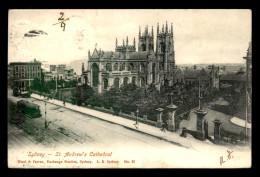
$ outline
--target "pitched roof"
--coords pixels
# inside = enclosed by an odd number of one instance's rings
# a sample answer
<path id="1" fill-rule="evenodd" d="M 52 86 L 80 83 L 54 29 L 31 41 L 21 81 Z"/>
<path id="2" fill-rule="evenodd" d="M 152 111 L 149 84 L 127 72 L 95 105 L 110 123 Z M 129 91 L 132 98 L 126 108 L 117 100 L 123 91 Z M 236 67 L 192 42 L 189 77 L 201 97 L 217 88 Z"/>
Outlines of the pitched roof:
<path id="1" fill-rule="evenodd" d="M 149 54 L 148 55 L 148 51 L 143 51 L 139 52 L 132 52 L 130 55 L 130 59 L 147 59 Z"/>
<path id="2" fill-rule="evenodd" d="M 199 75 L 201 70 L 197 69 L 187 69 L 183 70 L 183 71 L 185 78 L 187 78 L 196 79 Z"/>
<path id="3" fill-rule="evenodd" d="M 209 73 L 213 70 L 207 68 L 203 68 L 207 74 L 211 74 Z"/>
<path id="4" fill-rule="evenodd" d="M 179 71 L 183 73 L 183 70 L 180 68 L 176 69 L 173 69 L 173 75 L 175 76 L 178 72 Z"/>
<path id="5" fill-rule="evenodd" d="M 232 73 L 228 73 L 230 74 L 225 74 L 221 75 L 220 80 L 225 81 L 246 81 L 246 75 L 239 75 Z"/>
<path id="6" fill-rule="evenodd" d="M 92 55 L 91 54 L 91 58 L 99 58 L 98 51 L 95 49 L 97 48 L 95 48 Z"/>
<path id="7" fill-rule="evenodd" d="M 103 51 L 103 53 L 102 57 L 105 59 L 115 58 L 119 58 L 119 52 L 107 51 Z"/>

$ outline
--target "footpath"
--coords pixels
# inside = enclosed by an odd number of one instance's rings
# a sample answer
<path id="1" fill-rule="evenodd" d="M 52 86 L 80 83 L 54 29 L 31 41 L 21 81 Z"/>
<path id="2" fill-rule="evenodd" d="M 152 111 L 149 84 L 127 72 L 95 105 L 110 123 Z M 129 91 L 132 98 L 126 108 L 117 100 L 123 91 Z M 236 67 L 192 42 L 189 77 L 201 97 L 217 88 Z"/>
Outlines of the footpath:
<path id="1" fill-rule="evenodd" d="M 242 127 L 245 127 L 245 122 L 246 124 L 245 120 L 240 119 L 236 117 L 233 117 L 233 119 L 232 117 L 230 121 L 234 124 Z M 251 129 L 251 123 L 247 123 L 247 128 L 250 129 Z"/>
<path id="2" fill-rule="evenodd" d="M 107 113 L 102 112 L 91 109 L 84 107 L 79 106 L 70 104 L 71 103 L 66 103 L 65 106 L 64 106 L 62 101 L 52 99 L 51 101 L 50 99 L 46 102 L 53 104 L 84 114 L 106 121 L 120 125 L 136 131 L 150 135 L 167 141 L 172 143 L 176 145 L 191 149 L 198 151 L 203 151 L 203 149 L 207 148 L 220 149 L 224 148 L 224 147 L 216 145 L 211 142 L 207 140 L 205 141 L 201 141 L 196 139 L 189 135 L 185 138 L 181 137 L 180 135 L 181 131 L 175 132 L 168 132 L 170 131 L 163 132 L 160 128 L 141 123 L 139 122 L 138 128 L 135 127 L 135 121 L 124 118 Z M 45 101 L 44 97 L 36 94 L 31 94 L 31 97 L 40 100 Z"/>

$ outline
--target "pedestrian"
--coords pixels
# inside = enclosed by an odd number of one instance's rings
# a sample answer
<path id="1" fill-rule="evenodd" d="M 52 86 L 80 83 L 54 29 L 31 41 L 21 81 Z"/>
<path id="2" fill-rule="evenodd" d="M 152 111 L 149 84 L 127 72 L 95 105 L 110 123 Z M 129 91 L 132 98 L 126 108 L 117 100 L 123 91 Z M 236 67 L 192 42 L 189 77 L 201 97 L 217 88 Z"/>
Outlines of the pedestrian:
<path id="1" fill-rule="evenodd" d="M 165 124 L 165 129 L 168 130 L 168 121 L 166 119 Z"/>
<path id="2" fill-rule="evenodd" d="M 166 129 L 165 122 L 163 122 L 162 127 L 162 129 L 161 130 L 165 132 L 165 127 Z"/>

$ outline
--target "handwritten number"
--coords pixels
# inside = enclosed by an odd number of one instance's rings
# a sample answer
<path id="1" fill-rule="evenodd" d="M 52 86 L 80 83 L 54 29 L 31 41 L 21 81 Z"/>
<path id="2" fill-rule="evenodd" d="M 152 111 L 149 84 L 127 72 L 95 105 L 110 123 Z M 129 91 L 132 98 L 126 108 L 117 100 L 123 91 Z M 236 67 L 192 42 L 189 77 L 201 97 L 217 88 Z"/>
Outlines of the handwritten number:
<path id="1" fill-rule="evenodd" d="M 228 159 L 232 158 L 234 156 L 231 156 L 231 153 L 234 151 L 228 151 L 227 149 L 228 155 Z"/>
<path id="2" fill-rule="evenodd" d="M 63 31 L 65 31 L 65 25 L 66 25 L 63 21 L 61 24 L 61 27 L 63 27 Z"/>
<path id="3" fill-rule="evenodd" d="M 62 12 L 60 12 L 61 17 L 57 20 L 64 20 L 63 15 L 65 14 Z"/>

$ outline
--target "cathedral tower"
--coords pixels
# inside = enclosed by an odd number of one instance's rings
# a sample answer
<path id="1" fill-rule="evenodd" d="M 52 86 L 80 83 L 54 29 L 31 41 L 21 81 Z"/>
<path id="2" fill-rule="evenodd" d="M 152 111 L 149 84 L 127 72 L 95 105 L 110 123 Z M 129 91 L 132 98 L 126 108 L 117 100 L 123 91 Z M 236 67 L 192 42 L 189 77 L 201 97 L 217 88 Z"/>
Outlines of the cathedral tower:
<path id="1" fill-rule="evenodd" d="M 159 30 L 159 22 L 157 25 L 157 31 L 156 48 L 156 52 L 157 60 L 158 58 L 160 63 L 159 66 L 159 70 L 163 71 L 168 72 L 174 69 L 175 63 L 174 43 L 173 36 L 173 26 L 171 23 L 171 28 L 172 29 L 168 30 L 168 26 L 167 21 L 164 29 L 164 25 L 163 25 L 161 33 Z"/>
<path id="2" fill-rule="evenodd" d="M 153 26 L 150 34 L 148 31 L 148 26 L 146 26 L 145 30 L 141 36 L 141 29 L 139 26 L 139 39 L 138 48 L 138 52 L 143 51 L 154 51 L 154 41 Z"/>

